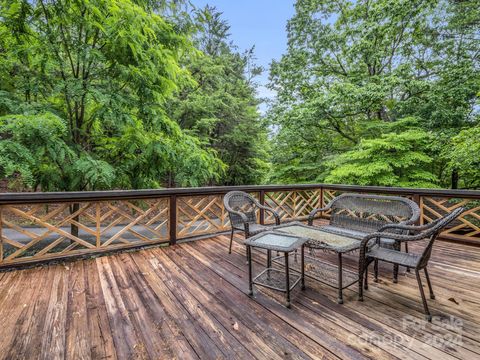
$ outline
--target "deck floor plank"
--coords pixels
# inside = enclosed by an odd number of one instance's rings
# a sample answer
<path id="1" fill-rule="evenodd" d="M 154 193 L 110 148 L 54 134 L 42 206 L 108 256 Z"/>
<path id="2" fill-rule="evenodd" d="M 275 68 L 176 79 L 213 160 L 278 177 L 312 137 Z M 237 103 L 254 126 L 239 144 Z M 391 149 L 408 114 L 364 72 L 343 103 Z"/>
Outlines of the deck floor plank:
<path id="1" fill-rule="evenodd" d="M 86 295 L 84 267 L 81 262 L 75 262 L 71 264 L 71 271 L 69 272 L 68 285 L 67 316 L 66 321 L 66 346 L 65 359 L 91 359 L 91 349 L 88 340 L 88 333 L 87 302 Z"/>
<path id="2" fill-rule="evenodd" d="M 249 351 L 256 351 L 263 359 L 271 350 L 267 348 L 273 346 L 273 351 L 280 351 L 284 354 L 291 352 L 292 347 L 288 342 L 302 349 L 299 353 L 305 352 L 314 357 L 335 357 L 328 350 L 320 348 L 317 343 L 312 341 L 302 333 L 291 327 L 285 326 L 285 322 L 281 319 L 268 312 L 259 304 L 253 304 L 244 296 L 243 292 L 217 276 L 212 276 L 212 272 L 182 248 L 165 251 L 169 257 L 184 264 L 182 270 L 196 283 L 201 284 L 203 291 L 215 297 L 214 301 L 223 305 L 228 309 L 233 324 L 238 323 L 243 332 L 252 331 L 254 335 Z M 262 342 L 258 343 L 258 337 Z"/>
<path id="3" fill-rule="evenodd" d="M 157 269 L 161 268 L 162 272 L 158 274 L 167 281 L 165 282 L 169 288 L 175 295 L 180 304 L 181 302 L 193 317 L 203 320 L 203 325 L 208 333 L 218 338 L 221 342 L 223 347 L 227 347 L 234 351 L 234 354 L 228 354 L 234 358 L 251 358 L 253 354 L 273 358 L 278 358 L 277 354 L 269 348 L 265 350 L 263 346 L 263 342 L 261 338 L 256 339 L 251 336 L 237 336 L 235 327 L 241 328 L 237 325 L 239 320 L 230 315 L 206 292 L 202 292 L 195 282 L 191 282 L 180 274 L 180 269 L 162 252 L 153 253 L 149 260 Z M 256 343 L 261 346 L 250 348 L 247 344 L 253 345 Z M 238 333 L 244 335 L 243 331 Z"/>
<path id="4" fill-rule="evenodd" d="M 400 330 L 414 330 L 414 336 L 423 339 L 430 339 L 435 335 L 441 334 L 447 337 L 458 333 L 447 331 L 443 328 L 428 326 L 420 328 L 411 326 L 407 329 L 402 329 L 403 323 L 397 320 L 408 316 L 413 317 L 421 321 L 423 317 L 422 307 L 419 298 L 418 288 L 415 280 L 410 278 L 410 282 L 402 289 L 397 289 L 401 283 L 393 284 L 390 279 L 380 278 L 381 287 L 371 283 L 377 289 L 364 293 L 370 300 L 377 300 L 373 307 L 366 302 L 356 302 L 356 291 L 346 290 L 348 301 L 343 305 L 338 306 L 339 310 L 350 306 L 354 312 L 360 312 L 361 308 L 369 316 L 373 314 L 377 315 L 377 321 L 389 323 L 388 327 Z M 444 348 L 444 351 L 453 356 L 461 358 L 472 358 L 479 357 L 479 346 L 480 320 L 479 313 L 473 307 L 457 315 L 462 319 L 463 324 L 462 329 L 463 345 L 453 348 Z M 307 294 L 312 294 L 317 300 L 320 296 L 329 294 L 331 300 L 336 299 L 336 291 L 317 282 L 311 282 L 309 287 L 314 287 L 316 291 L 307 291 Z M 429 305 L 436 310 L 438 300 L 448 303 L 446 308 L 441 308 L 436 314 L 448 316 L 451 312 L 450 302 L 445 297 L 437 296 L 437 300 Z M 244 257 L 244 251 L 243 247 L 234 246 L 234 250 L 241 259 L 238 263 L 241 268 Z M 265 260 L 258 252 L 254 252 L 254 258 L 263 264 Z M 221 236 L 214 240 L 219 246 L 228 239 L 221 240 Z M 389 293 L 393 288 L 403 295 L 395 300 L 396 292 Z M 388 278 L 391 269 L 387 267 L 384 272 Z M 427 354 L 439 354 L 433 348 Z M 404 339 L 410 344 L 415 339 L 411 338 Z M 452 296 L 452 293 L 448 293 L 444 296 Z M 406 300 L 407 306 L 401 306 Z M 399 307 L 401 311 L 396 311 L 395 307 Z M 329 304 L 336 305 L 332 300 Z M 392 312 L 395 312 L 396 316 L 392 316 Z M 385 284 L 389 284 L 385 290 Z M 378 294 L 377 292 L 381 292 L 383 296 Z"/>
<path id="5" fill-rule="evenodd" d="M 70 268 L 60 265 L 55 270 L 48 307 L 46 313 L 46 317 L 44 327 L 41 333 L 42 343 L 40 350 L 40 358 L 44 359 L 59 358 L 65 358 L 67 305 L 68 297 L 68 280 Z M 40 271 L 37 276 L 41 277 L 43 275 Z M 24 301 L 35 301 L 31 298 Z M 37 274 L 31 274 L 35 278 Z"/>
<path id="6" fill-rule="evenodd" d="M 108 256 L 96 259 L 97 269 L 109 321 L 116 352 L 118 357 L 122 359 L 127 358 L 135 358 L 143 355 L 143 349 L 138 347 L 139 341 L 135 333 L 134 326 L 130 318 L 125 304 L 111 267 Z"/>
<path id="7" fill-rule="evenodd" d="M 175 329 L 176 333 L 184 337 L 186 341 L 197 355 L 202 358 L 210 354 L 215 357 L 222 357 L 223 353 L 221 348 L 215 343 L 209 335 L 200 325 L 196 318 L 188 315 L 181 303 L 178 302 L 175 297 L 166 286 L 162 278 L 155 275 L 155 268 L 140 261 L 140 253 L 138 257 L 137 268 L 140 269 L 142 275 L 148 279 L 148 285 L 152 288 L 155 293 L 157 298 L 164 310 L 165 321 L 169 327 Z"/>
<path id="8" fill-rule="evenodd" d="M 188 357 L 203 357 L 210 353 L 216 356 L 221 356 L 222 352 L 218 345 L 211 339 L 209 335 L 198 323 L 197 319 L 187 313 L 181 303 L 178 302 L 175 297 L 165 284 L 163 277 L 156 274 L 157 269 L 149 263 L 142 259 L 139 252 L 136 257 L 136 266 L 140 270 L 145 282 L 145 289 L 152 288 L 152 296 L 156 296 L 160 306 L 156 306 L 152 307 L 152 316 L 156 318 L 159 313 L 165 319 L 158 318 L 158 324 L 166 323 L 172 332 L 173 338 L 170 339 L 170 346 L 173 353 L 172 357 L 178 357 L 181 353 L 183 358 L 188 353 Z M 175 345 L 174 341 L 181 336 L 182 347 L 173 349 Z M 154 300 L 149 300 L 148 303 L 152 302 Z"/>
<path id="9" fill-rule="evenodd" d="M 240 236 L 236 236 L 232 255 L 228 254 L 228 236 L 217 236 L 212 238 L 165 248 L 154 248 L 59 264 L 0 273 L 0 359 L 297 359 L 363 359 L 480 359 L 480 248 L 440 241 L 436 243 L 429 268 L 437 300 L 428 300 L 432 314 L 447 322 L 452 315 L 461 326 L 453 328 L 439 324 L 426 324 L 414 274 L 401 269 L 398 284 L 392 283 L 392 265 L 381 264 L 379 283 L 371 281 L 363 303 L 357 301 L 357 285 L 345 290 L 343 306 L 336 303 L 336 290 L 308 279 L 306 291 L 295 290 L 291 310 L 282 306 L 282 294 L 256 289 L 254 298 L 248 297 L 247 270 L 244 247 Z M 265 262 L 265 253 L 253 251 L 254 271 L 259 271 Z M 461 343 L 448 345 L 432 340 L 460 336 Z M 345 256 L 344 265 L 356 270 L 356 255 Z M 336 263 L 336 257 L 327 253 L 317 253 L 325 261 Z M 409 250 L 414 252 L 420 248 L 414 243 Z"/>
<path id="10" fill-rule="evenodd" d="M 409 347 L 401 346 L 393 347 L 386 343 L 379 343 L 378 346 L 392 355 L 402 358 L 406 356 L 413 358 L 450 358 L 441 351 L 437 349 L 430 347 L 423 348 L 418 340 L 406 334 L 402 334 L 393 327 L 387 327 L 372 319 L 369 314 L 363 315 L 358 311 L 352 311 L 344 305 L 337 304 L 334 300 L 336 297 L 336 291 L 327 287 L 320 287 L 318 282 L 310 281 L 308 285 L 310 289 L 307 296 L 298 296 L 298 303 L 303 305 L 315 315 L 326 318 L 344 329 L 343 333 L 348 333 L 354 337 L 363 338 L 374 337 L 376 334 L 381 333 L 390 338 L 403 337 L 411 346 L 413 342 L 414 351 Z M 243 260 L 240 252 L 236 263 L 241 266 Z M 356 302 L 355 300 L 355 304 L 363 304 Z M 312 292 L 312 288 L 316 290 Z M 351 300 L 347 302 L 351 304 Z M 376 309 L 379 307 L 377 303 Z"/>
<path id="11" fill-rule="evenodd" d="M 26 354 L 26 357 L 35 355 L 37 347 L 41 345 L 40 337 L 36 334 L 42 333 L 47 309 L 49 302 L 49 296 L 50 292 L 45 290 L 51 287 L 52 274 L 55 273 L 49 268 L 46 274 L 36 281 L 33 285 L 17 299 L 23 302 L 22 310 L 16 321 L 12 336 L 12 342 L 10 345 L 9 353 L 5 356 L 13 359 L 18 351 Z M 32 301 L 26 301 L 26 299 L 32 299 Z"/>
<path id="12" fill-rule="evenodd" d="M 101 286 L 97 265 L 95 259 L 82 261 L 84 268 L 87 313 L 86 313 L 89 335 L 87 339 L 90 345 L 92 359 L 104 359 L 113 360 L 117 359 L 117 355 L 113 338 L 112 331 L 108 317 L 107 309 Z"/>
<path id="13" fill-rule="evenodd" d="M 431 358 L 464 358 L 468 359 L 478 357 L 479 346 L 478 342 L 473 342 L 464 337 L 464 345 L 453 348 L 440 348 L 435 342 L 430 346 L 426 346 L 416 339 L 427 339 L 439 334 L 450 336 L 449 332 L 442 328 L 427 326 L 423 328 L 411 327 L 404 329 L 402 322 L 397 320 L 408 316 L 414 316 L 421 322 L 423 315 L 421 310 L 415 313 L 399 311 L 391 307 L 389 302 L 375 301 L 374 305 L 369 301 L 359 302 L 352 298 L 343 305 L 339 305 L 330 299 L 336 299 L 336 291 L 329 287 L 317 282 L 307 282 L 309 287 L 302 297 L 297 298 L 299 303 L 307 304 L 313 312 L 318 312 L 318 316 L 330 316 L 333 322 L 343 317 L 343 323 L 348 325 L 346 319 L 350 319 L 352 323 L 363 324 L 364 330 L 361 336 L 369 335 L 369 330 L 377 333 L 381 333 L 391 337 L 403 338 L 403 342 L 409 346 L 404 350 L 415 349 L 424 356 Z M 243 260 L 243 249 L 234 245 L 234 250 L 238 255 L 238 263 L 240 267 Z M 257 261 L 265 262 L 264 257 L 256 253 L 255 257 Z M 346 291 L 356 296 L 355 292 L 348 289 Z M 354 329 L 346 329 L 353 335 Z M 328 309 L 334 310 L 333 314 L 329 313 Z M 413 358 L 414 354 L 410 353 L 408 357 Z M 392 348 L 386 347 L 387 352 Z"/>

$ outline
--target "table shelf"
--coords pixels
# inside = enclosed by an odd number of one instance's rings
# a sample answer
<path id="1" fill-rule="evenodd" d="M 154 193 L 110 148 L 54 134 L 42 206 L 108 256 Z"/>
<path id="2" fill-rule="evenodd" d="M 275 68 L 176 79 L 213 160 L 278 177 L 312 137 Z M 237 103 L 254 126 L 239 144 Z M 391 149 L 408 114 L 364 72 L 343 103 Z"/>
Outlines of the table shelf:
<path id="1" fill-rule="evenodd" d="M 285 292 L 287 291 L 285 284 L 286 284 L 286 275 L 285 270 L 281 270 L 273 268 L 266 268 L 259 274 L 253 279 L 253 284 L 261 286 L 275 290 Z M 294 289 L 296 285 L 300 282 L 301 278 L 300 271 L 300 266 L 298 272 L 290 272 L 290 291 Z"/>
<path id="2" fill-rule="evenodd" d="M 305 276 L 312 279 L 323 283 L 338 290 L 338 266 L 337 266 L 313 256 L 305 255 Z M 342 285 L 343 283 L 342 290 L 358 282 L 358 273 L 354 271 L 344 268 L 342 272 Z M 293 274 L 300 272 L 300 264 L 299 255 L 297 255 L 297 260 L 295 260 L 295 254 L 291 253 L 289 256 L 289 267 Z M 273 257 L 272 262 L 277 266 L 284 267 L 284 256 Z"/>

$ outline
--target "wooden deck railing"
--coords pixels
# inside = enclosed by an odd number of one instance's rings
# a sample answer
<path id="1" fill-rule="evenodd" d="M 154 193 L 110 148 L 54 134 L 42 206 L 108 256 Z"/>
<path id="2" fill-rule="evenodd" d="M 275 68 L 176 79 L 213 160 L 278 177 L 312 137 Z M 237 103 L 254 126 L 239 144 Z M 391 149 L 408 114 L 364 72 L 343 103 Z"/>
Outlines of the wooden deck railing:
<path id="1" fill-rule="evenodd" d="M 480 245 L 480 191 L 414 189 L 318 184 L 302 185 L 281 185 L 191 188 L 182 188 L 154 190 L 42 193 L 16 193 L 0 194 L 0 267 L 39 261 L 155 244 L 174 244 L 178 241 L 216 234 L 229 230 L 228 217 L 222 202 L 223 195 L 232 190 L 243 190 L 251 193 L 262 202 L 276 209 L 283 220 L 305 219 L 313 208 L 325 205 L 334 197 L 343 192 L 356 192 L 406 196 L 418 203 L 421 209 L 421 223 L 432 221 L 459 206 L 464 206 L 468 209 L 459 220 L 442 233 L 442 238 Z M 260 221 L 267 223 L 273 220 L 265 214 L 259 213 Z"/>

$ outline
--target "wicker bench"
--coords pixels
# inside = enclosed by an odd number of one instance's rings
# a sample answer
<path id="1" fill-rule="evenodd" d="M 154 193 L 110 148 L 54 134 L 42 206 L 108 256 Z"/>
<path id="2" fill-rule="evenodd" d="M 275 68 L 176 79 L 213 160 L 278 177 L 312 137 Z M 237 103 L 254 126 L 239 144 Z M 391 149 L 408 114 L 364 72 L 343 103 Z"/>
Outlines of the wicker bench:
<path id="1" fill-rule="evenodd" d="M 388 224 L 397 224 L 408 225 L 413 224 L 418 221 L 420 214 L 420 210 L 417 204 L 411 200 L 401 197 L 364 194 L 345 193 L 335 198 L 324 207 L 313 210 L 309 215 L 308 224 L 312 225 L 314 219 L 319 212 L 329 212 L 330 218 L 328 225 L 321 226 L 322 230 L 335 234 L 347 236 L 357 239 L 360 241 L 367 235 L 378 231 Z M 381 246 L 390 248 L 400 250 L 400 242 L 391 239 L 383 238 L 380 242 Z M 394 282 L 397 282 L 398 272 L 398 266 L 394 266 Z M 378 275 L 378 263 L 375 263 L 375 279 Z"/>

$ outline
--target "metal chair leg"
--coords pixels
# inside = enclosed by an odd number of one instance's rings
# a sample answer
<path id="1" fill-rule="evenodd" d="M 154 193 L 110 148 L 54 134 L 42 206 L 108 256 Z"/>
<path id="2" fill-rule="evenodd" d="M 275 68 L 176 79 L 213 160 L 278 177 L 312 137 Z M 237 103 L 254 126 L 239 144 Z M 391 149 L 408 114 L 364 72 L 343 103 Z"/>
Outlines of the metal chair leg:
<path id="1" fill-rule="evenodd" d="M 405 242 L 405 252 L 407 253 L 409 252 L 408 247 L 408 242 Z M 410 267 L 406 267 L 406 271 L 408 272 L 412 272 L 410 270 Z"/>
<path id="2" fill-rule="evenodd" d="M 232 251 L 232 247 L 234 232 L 233 227 L 231 230 L 231 234 L 229 248 L 229 253 L 230 255 Z"/>
<path id="3" fill-rule="evenodd" d="M 364 278 L 363 280 L 364 274 L 364 269 L 362 268 L 360 268 L 359 273 L 359 278 L 358 282 L 359 286 L 358 287 L 359 291 L 358 296 L 358 301 L 363 301 L 363 284 Z M 359 267 L 361 266 L 360 264 Z"/>
<path id="4" fill-rule="evenodd" d="M 342 252 L 338 253 L 338 296 L 337 303 L 339 304 L 343 304 L 343 271 L 342 256 Z"/>
<path id="5" fill-rule="evenodd" d="M 426 317 L 427 321 L 431 322 L 432 317 L 429 311 L 428 306 L 424 292 L 423 286 L 421 280 L 420 275 L 418 270 L 415 270 L 415 272 L 419 288 L 423 304 L 424 310 Z"/>
<path id="6" fill-rule="evenodd" d="M 252 264 L 251 250 L 250 246 L 246 246 L 247 256 L 248 268 L 249 286 L 249 291 L 248 293 L 251 297 L 253 294 L 253 276 L 252 271 L 253 273 Z"/>
<path id="7" fill-rule="evenodd" d="M 399 265 L 395 264 L 394 263 L 393 272 L 393 283 L 398 283 L 398 279 Z"/>
<path id="8" fill-rule="evenodd" d="M 435 299 L 435 295 L 434 295 L 432 287 L 429 276 L 428 272 L 426 267 L 425 266 L 424 271 L 427 282 L 430 294 L 430 299 Z"/>
<path id="9" fill-rule="evenodd" d="M 289 308 L 291 307 L 290 288 L 290 279 L 289 260 L 289 253 L 285 252 L 284 254 L 285 260 L 285 275 L 286 285 L 285 283 L 286 291 L 286 307 Z"/>
<path id="10" fill-rule="evenodd" d="M 368 265 L 365 269 L 364 274 L 364 289 L 367 290 L 368 290 Z"/>
<path id="11" fill-rule="evenodd" d="M 246 251 L 246 255 L 247 259 L 246 264 L 248 264 L 248 255 L 249 257 L 248 248 Z M 247 233 L 245 233 L 244 236 L 245 240 L 248 239 Z M 252 249 L 250 249 L 250 258 L 252 255 Z"/>
<path id="12" fill-rule="evenodd" d="M 304 259 L 305 255 L 305 245 L 302 245 L 301 250 L 301 289 L 304 290 L 305 290 L 305 263 Z"/>
<path id="13" fill-rule="evenodd" d="M 376 258 L 374 261 L 374 282 L 378 282 L 378 261 Z"/>

